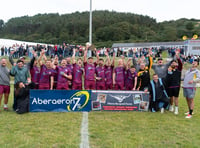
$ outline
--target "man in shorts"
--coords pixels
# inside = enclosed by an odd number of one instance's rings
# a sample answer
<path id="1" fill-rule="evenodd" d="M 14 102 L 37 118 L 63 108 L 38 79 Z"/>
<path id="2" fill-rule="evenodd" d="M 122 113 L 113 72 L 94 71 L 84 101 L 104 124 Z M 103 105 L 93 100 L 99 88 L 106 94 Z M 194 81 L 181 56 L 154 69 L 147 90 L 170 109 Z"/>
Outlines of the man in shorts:
<path id="1" fill-rule="evenodd" d="M 197 60 L 194 60 L 192 64 L 192 67 L 186 71 L 183 83 L 183 92 L 184 96 L 186 99 L 189 111 L 190 112 L 185 113 L 187 116 L 184 118 L 191 118 L 192 116 L 193 111 L 194 107 L 194 100 L 196 89 L 196 81 L 197 83 L 200 79 L 200 72 L 197 68 L 197 67 L 199 64 Z"/>
<path id="2" fill-rule="evenodd" d="M 7 62 L 5 58 L 2 58 L 0 62 L 0 107 L 1 105 L 1 101 L 4 94 L 4 110 L 8 110 L 8 99 L 10 91 L 10 71 L 7 67 Z"/>
<path id="3" fill-rule="evenodd" d="M 178 110 L 178 98 L 180 90 L 181 74 L 183 65 L 182 64 L 181 60 L 179 56 L 179 52 L 177 50 L 176 53 L 176 60 L 172 60 L 170 67 L 169 66 L 167 76 L 168 90 L 168 94 L 170 98 L 170 104 L 169 111 L 174 112 L 175 116 L 176 115 L 179 113 Z M 175 104 L 175 109 L 173 105 L 173 104 Z"/>

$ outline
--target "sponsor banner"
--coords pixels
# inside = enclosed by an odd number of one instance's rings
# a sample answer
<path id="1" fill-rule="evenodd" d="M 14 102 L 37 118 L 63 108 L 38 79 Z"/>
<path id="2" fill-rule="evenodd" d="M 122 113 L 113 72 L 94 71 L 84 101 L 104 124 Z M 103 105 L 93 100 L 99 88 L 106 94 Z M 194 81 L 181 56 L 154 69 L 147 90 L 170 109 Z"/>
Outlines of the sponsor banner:
<path id="1" fill-rule="evenodd" d="M 92 110 L 101 111 L 99 110 L 110 111 L 148 111 L 149 105 L 149 94 L 142 91 L 104 91 L 94 90 L 91 95 L 92 99 Z"/>
<path id="2" fill-rule="evenodd" d="M 30 112 L 64 112 L 83 111 L 91 111 L 91 91 L 83 90 L 30 90 Z"/>

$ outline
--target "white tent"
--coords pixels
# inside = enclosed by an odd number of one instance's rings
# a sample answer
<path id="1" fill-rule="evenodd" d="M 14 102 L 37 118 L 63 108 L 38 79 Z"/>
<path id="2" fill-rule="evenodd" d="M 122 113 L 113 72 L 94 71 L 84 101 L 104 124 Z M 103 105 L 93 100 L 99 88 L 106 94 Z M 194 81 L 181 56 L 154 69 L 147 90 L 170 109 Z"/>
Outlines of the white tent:
<path id="1" fill-rule="evenodd" d="M 26 46 L 27 44 L 30 45 L 38 45 L 36 44 L 44 45 L 48 45 L 43 43 L 38 43 L 30 42 L 22 41 L 7 39 L 0 39 L 0 49 L 2 46 L 7 47 L 12 47 L 14 45 L 21 45 Z"/>

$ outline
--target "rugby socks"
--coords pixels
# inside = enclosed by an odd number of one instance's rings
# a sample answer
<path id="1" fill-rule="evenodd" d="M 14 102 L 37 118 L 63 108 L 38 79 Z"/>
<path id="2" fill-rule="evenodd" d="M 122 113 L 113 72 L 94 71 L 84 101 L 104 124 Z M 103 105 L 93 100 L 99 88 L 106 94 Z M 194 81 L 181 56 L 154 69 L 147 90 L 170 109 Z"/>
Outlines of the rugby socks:
<path id="1" fill-rule="evenodd" d="M 190 116 L 191 114 L 192 116 L 193 111 L 191 108 L 189 111 Z"/>

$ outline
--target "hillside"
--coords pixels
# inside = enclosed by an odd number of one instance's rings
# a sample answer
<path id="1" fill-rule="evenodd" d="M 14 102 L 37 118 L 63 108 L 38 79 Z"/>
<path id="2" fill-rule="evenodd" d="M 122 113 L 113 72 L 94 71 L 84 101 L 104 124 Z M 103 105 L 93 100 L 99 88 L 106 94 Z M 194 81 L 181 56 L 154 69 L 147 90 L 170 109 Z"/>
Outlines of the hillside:
<path id="1" fill-rule="evenodd" d="M 93 43 L 100 46 L 111 46 L 113 42 L 141 42 L 164 41 L 177 41 L 182 40 L 182 36 L 187 35 L 190 39 L 194 34 L 198 34 L 200 31 L 200 20 L 195 20 L 193 19 L 189 20 L 184 18 L 179 20 L 157 23 L 156 20 L 148 16 L 139 15 L 131 13 L 124 13 L 104 11 L 93 11 Z M 8 22 L 4 23 L 3 20 L 0 20 L 0 38 L 5 38 L 21 40 L 29 41 L 33 42 L 54 43 L 52 44 L 61 43 L 64 41 L 69 43 L 84 43 L 88 41 L 89 27 L 89 12 L 75 12 L 75 13 L 60 15 L 58 13 L 52 14 L 38 14 L 34 16 L 24 16 L 10 19 Z"/>

